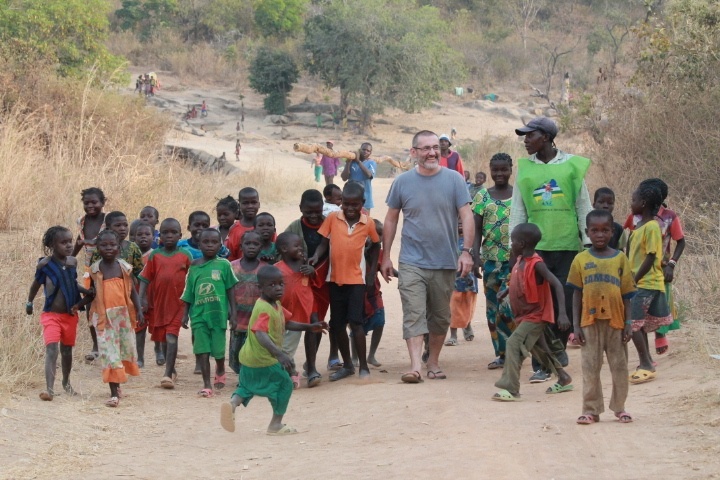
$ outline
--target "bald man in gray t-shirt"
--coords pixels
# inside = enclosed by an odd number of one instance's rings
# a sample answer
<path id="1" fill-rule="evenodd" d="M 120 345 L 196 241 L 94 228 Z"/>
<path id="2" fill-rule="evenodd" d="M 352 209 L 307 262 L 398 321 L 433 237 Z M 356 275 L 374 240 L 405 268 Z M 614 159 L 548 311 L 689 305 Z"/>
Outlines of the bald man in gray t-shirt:
<path id="1" fill-rule="evenodd" d="M 465 248 L 458 257 L 458 217 L 463 225 L 464 245 L 472 245 L 474 238 L 474 220 L 470 205 L 471 201 L 463 176 L 439 165 L 440 153 L 438 136 L 432 132 L 422 131 L 415 135 L 410 153 L 418 164 L 414 169 L 400 175 L 393 183 L 387 197 L 388 212 L 384 222 L 382 276 L 389 281 L 393 268 L 390 252 L 396 233 L 400 212 L 404 215 L 399 262 L 399 288 L 403 309 L 403 336 L 407 343 L 411 361 L 410 371 L 401 376 L 404 383 L 418 383 L 423 380 L 420 374 L 423 336 L 429 332 L 428 379 L 447 378 L 439 367 L 439 357 L 450 323 L 450 302 L 456 271 L 468 275 L 473 265 L 473 251 Z"/>

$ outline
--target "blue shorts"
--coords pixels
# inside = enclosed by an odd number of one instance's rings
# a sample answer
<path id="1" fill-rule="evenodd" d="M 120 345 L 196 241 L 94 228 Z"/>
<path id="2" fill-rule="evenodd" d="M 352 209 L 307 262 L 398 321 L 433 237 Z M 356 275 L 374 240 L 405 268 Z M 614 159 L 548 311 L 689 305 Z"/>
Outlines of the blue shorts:
<path id="1" fill-rule="evenodd" d="M 366 336 L 370 331 L 376 330 L 375 329 L 384 327 L 385 321 L 384 308 L 379 308 L 373 315 L 366 319 L 365 323 L 363 325 L 363 329 Z M 352 338 L 352 331 L 350 335 Z"/>

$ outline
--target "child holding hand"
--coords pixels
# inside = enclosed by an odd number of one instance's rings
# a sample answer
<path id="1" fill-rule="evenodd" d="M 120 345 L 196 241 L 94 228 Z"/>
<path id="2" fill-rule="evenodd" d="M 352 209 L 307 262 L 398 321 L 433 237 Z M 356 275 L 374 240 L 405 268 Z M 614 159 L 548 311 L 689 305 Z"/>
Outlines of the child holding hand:
<path id="1" fill-rule="evenodd" d="M 610 247 L 614 232 L 612 215 L 606 210 L 593 210 L 586 216 L 587 234 L 592 244 L 591 248 L 580 253 L 576 256 L 570 268 L 567 285 L 574 288 L 573 303 L 574 335 L 578 343 L 582 345 L 583 397 L 582 415 L 576 420 L 578 424 L 591 424 L 599 421 L 599 415 L 605 410 L 600 376 L 605 352 L 612 377 L 612 394 L 609 407 L 622 424 L 632 422 L 632 416 L 624 410 L 628 391 L 627 362 L 627 342 L 631 339 L 630 299 L 636 294 L 630 264 L 625 254 Z"/>
<path id="2" fill-rule="evenodd" d="M 47 230 L 43 237 L 43 245 L 47 256 L 39 261 L 35 274 L 35 278 L 30 288 L 26 305 L 26 314 L 33 315 L 33 301 L 41 286 L 45 289 L 45 304 L 40 318 L 46 350 L 45 365 L 46 391 L 40 393 L 40 398 L 45 401 L 52 401 L 55 394 L 54 389 L 58 354 L 61 354 L 62 378 L 62 386 L 67 394 L 76 395 L 69 381 L 72 364 L 72 348 L 75 344 L 78 320 L 77 310 L 82 306 L 80 293 L 88 295 L 88 291 L 77 283 L 77 259 L 70 255 L 73 251 L 73 236 L 69 229 L 61 226 L 54 226 Z M 87 296 L 88 301 L 92 298 Z"/>
<path id="3" fill-rule="evenodd" d="M 220 422 L 223 428 L 232 433 L 235 429 L 235 410 L 240 405 L 246 406 L 254 396 L 262 396 L 268 398 L 273 408 L 273 415 L 267 430 L 267 435 L 284 435 L 297 433 L 296 429 L 282 423 L 294 387 L 288 373 L 295 369 L 292 359 L 281 350 L 285 330 L 320 333 L 327 328 L 327 323 L 302 324 L 290 320 L 290 312 L 284 309 L 280 301 L 284 292 L 283 274 L 274 266 L 263 266 L 258 273 L 258 281 L 261 291 L 261 298 L 256 302 L 249 324 L 248 338 L 240 353 L 241 368 L 239 378 L 239 384 L 229 401 L 221 406 Z"/>
<path id="4" fill-rule="evenodd" d="M 315 278 L 315 269 L 307 263 L 301 237 L 294 233 L 284 232 L 279 235 L 276 241 L 282 260 L 275 265 L 282 273 L 285 286 L 284 294 L 281 299 L 282 303 L 291 313 L 293 321 L 305 324 L 318 322 L 318 315 L 315 308 L 313 291 L 311 286 Z M 316 335 L 312 333 L 304 335 L 304 345 L 306 358 L 305 369 L 307 373 L 307 384 L 310 389 L 320 384 L 321 376 L 316 369 L 316 356 L 317 346 Z M 302 335 L 302 331 L 287 331 L 284 336 L 283 350 L 293 361 Z M 292 371 L 291 377 L 295 389 L 299 387 L 299 375 L 297 371 Z"/>

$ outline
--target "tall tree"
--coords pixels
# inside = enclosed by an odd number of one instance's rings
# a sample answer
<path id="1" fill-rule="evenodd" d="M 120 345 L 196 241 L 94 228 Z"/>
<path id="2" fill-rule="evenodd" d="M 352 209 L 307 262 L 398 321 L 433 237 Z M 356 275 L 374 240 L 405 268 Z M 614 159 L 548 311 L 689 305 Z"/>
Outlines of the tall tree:
<path id="1" fill-rule="evenodd" d="M 363 130 L 370 124 L 373 114 L 380 113 L 389 105 L 409 112 L 418 111 L 440 97 L 439 93 L 464 78 L 464 71 L 457 53 L 449 48 L 443 39 L 444 26 L 437 9 L 429 6 L 419 7 L 404 0 L 334 0 L 320 12 L 306 21 L 304 46 L 308 54 L 307 69 L 322 80 L 328 87 L 340 89 L 342 116 L 351 102 L 360 107 L 362 112 L 361 126 Z"/>
<path id="2" fill-rule="evenodd" d="M 255 11 L 255 21 L 262 33 L 266 36 L 290 37 L 298 33 L 302 30 L 302 23 L 307 7 L 307 0 L 256 0 L 254 5 Z"/>
<path id="3" fill-rule="evenodd" d="M 292 57 L 285 52 L 278 50 L 273 50 L 267 47 L 263 47 L 258 50 L 257 54 L 250 67 L 249 83 L 251 88 L 257 92 L 266 95 L 264 102 L 265 110 L 271 114 L 282 114 L 286 113 L 287 96 L 299 78 L 299 71 Z"/>
<path id="4" fill-rule="evenodd" d="M 57 65 L 58 72 L 63 75 L 82 75 L 95 65 L 102 77 L 112 72 L 123 63 L 123 59 L 110 54 L 104 44 L 109 32 L 108 14 L 110 7 L 106 0 L 22 0 L 16 1 L 0 0 L 0 47 L 7 56 L 26 62 L 44 62 Z"/>

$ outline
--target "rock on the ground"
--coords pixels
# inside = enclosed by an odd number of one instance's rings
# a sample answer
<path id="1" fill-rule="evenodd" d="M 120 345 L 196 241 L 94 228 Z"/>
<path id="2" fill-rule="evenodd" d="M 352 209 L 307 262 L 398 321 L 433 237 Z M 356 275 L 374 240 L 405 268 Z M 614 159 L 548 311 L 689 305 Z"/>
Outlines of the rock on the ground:
<path id="1" fill-rule="evenodd" d="M 229 173 L 236 171 L 236 168 L 230 164 L 227 160 L 220 157 L 216 157 L 202 150 L 170 145 L 166 145 L 166 155 L 179 159 L 203 172 L 218 171 Z"/>

